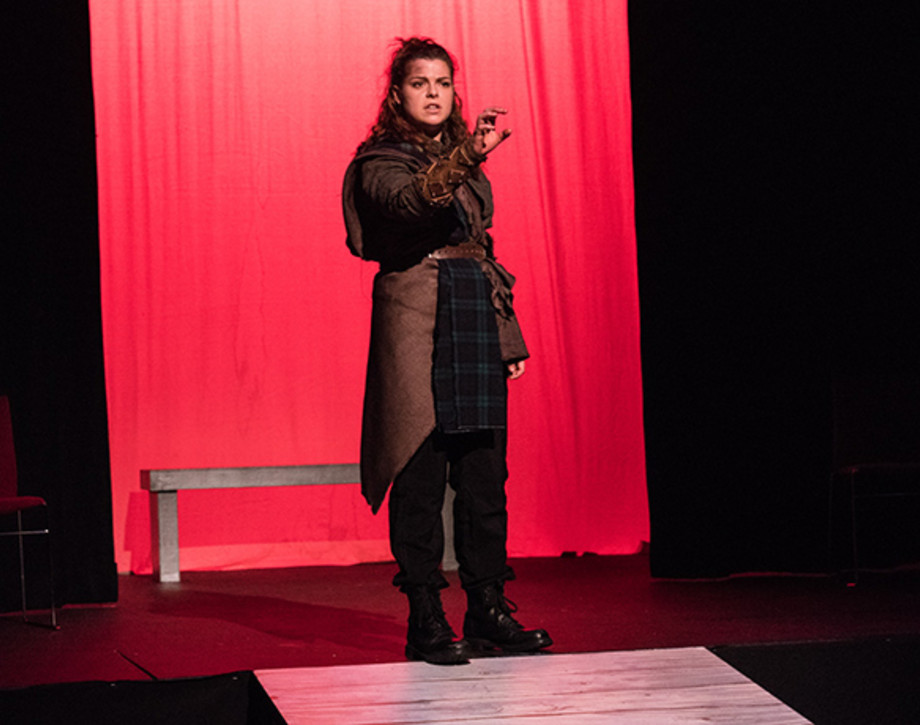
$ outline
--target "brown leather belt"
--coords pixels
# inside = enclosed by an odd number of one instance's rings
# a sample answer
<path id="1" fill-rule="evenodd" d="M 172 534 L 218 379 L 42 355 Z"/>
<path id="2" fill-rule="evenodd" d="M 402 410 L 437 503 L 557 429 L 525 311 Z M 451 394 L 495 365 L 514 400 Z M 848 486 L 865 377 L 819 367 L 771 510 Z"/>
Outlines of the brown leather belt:
<path id="1" fill-rule="evenodd" d="M 450 245 L 439 248 L 429 253 L 428 257 L 435 259 L 445 259 L 468 258 L 483 261 L 486 257 L 486 251 L 483 246 L 475 242 L 464 242 L 456 245 Z"/>

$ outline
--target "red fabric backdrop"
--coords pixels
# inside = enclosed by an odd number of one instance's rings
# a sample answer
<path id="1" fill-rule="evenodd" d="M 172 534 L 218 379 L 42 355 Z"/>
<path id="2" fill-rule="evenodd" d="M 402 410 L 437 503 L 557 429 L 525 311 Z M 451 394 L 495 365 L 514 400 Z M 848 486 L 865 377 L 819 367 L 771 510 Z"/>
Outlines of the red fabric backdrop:
<path id="1" fill-rule="evenodd" d="M 91 0 L 93 70 L 97 115 L 104 323 L 117 559 L 120 570 L 150 572 L 148 501 L 139 484 L 139 469 L 356 462 L 373 268 L 347 254 L 338 198 L 343 170 L 375 117 L 393 37 L 422 34 L 446 44 L 459 58 L 458 88 L 470 117 L 487 104 L 507 106 L 513 135 L 486 165 L 498 200 L 494 232 L 499 259 L 518 276 L 516 304 L 533 356 L 526 375 L 511 386 L 509 481 L 512 556 L 557 555 L 563 552 L 633 553 L 648 536 L 643 443 L 631 155 L 626 0 L 405 2 L 394 0 L 204 0 L 180 4 L 139 0 Z M 333 486 L 180 493 L 181 560 L 184 569 L 249 568 L 389 559 L 385 516 L 372 517 L 356 486 Z"/>

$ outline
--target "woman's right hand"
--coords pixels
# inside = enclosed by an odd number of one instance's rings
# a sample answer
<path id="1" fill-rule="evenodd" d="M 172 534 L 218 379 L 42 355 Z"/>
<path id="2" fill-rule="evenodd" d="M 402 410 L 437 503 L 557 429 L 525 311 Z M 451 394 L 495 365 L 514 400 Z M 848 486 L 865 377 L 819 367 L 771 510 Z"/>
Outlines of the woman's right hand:
<path id="1" fill-rule="evenodd" d="M 496 107 L 488 107 L 481 112 L 477 118 L 475 128 L 472 135 L 473 149 L 478 153 L 486 155 L 493 150 L 511 134 L 511 129 L 497 130 L 497 116 L 508 114 L 507 109 Z"/>

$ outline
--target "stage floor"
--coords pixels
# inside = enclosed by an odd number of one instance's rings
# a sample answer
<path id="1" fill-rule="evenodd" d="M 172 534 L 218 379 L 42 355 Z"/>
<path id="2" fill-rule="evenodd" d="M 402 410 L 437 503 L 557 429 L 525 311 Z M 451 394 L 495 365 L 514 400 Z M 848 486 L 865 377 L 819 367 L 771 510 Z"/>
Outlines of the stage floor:
<path id="1" fill-rule="evenodd" d="M 416 662 L 256 671 L 256 677 L 289 725 L 357 725 L 403 723 L 538 723 L 550 721 L 562 725 L 606 724 L 645 725 L 724 723 L 732 725 L 798 725 L 810 722 L 703 647 L 673 649 L 477 659 L 464 666 L 438 667 Z"/>
<path id="2" fill-rule="evenodd" d="M 395 567 L 391 562 L 353 566 L 219 572 L 184 572 L 180 584 L 160 584 L 151 577 L 122 576 L 118 604 L 101 606 L 67 606 L 60 613 L 60 632 L 25 626 L 13 613 L 0 616 L 0 706 L 20 703 L 30 714 L 24 722 L 60 723 L 59 713 L 93 712 L 81 721 L 106 724 L 177 723 L 173 715 L 154 721 L 153 714 L 177 700 L 194 713 L 198 696 L 221 687 L 245 700 L 254 672 L 329 672 L 340 666 L 366 666 L 368 675 L 381 669 L 434 670 L 431 677 L 441 677 L 443 668 L 404 662 L 407 601 L 390 583 Z M 810 721 L 838 725 L 920 723 L 920 700 L 916 696 L 916 673 L 920 671 L 920 581 L 917 570 L 865 575 L 854 589 L 825 576 L 747 576 L 718 581 L 664 581 L 651 579 L 646 555 L 614 557 L 592 556 L 513 560 L 518 579 L 508 584 L 508 594 L 520 607 L 518 617 L 525 626 L 547 628 L 555 642 L 550 656 L 479 661 L 449 674 L 461 678 L 481 667 L 551 666 L 575 656 L 706 648 Z M 445 608 L 455 629 L 461 624 L 466 600 L 453 572 L 447 572 L 452 586 L 443 592 Z M 38 705 L 49 710 L 48 720 L 34 720 Z"/>

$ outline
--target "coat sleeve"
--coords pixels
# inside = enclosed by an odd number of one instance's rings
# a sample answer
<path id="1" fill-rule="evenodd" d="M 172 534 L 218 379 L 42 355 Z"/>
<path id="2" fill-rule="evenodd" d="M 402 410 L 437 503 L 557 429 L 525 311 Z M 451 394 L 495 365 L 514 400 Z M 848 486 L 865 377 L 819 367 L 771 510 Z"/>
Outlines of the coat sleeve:
<path id="1" fill-rule="evenodd" d="M 360 171 L 360 188 L 363 195 L 377 211 L 385 217 L 393 220 L 409 222 L 430 217 L 439 210 L 424 199 L 420 191 L 423 172 L 414 169 L 409 162 L 388 157 L 374 157 L 363 162 Z"/>

